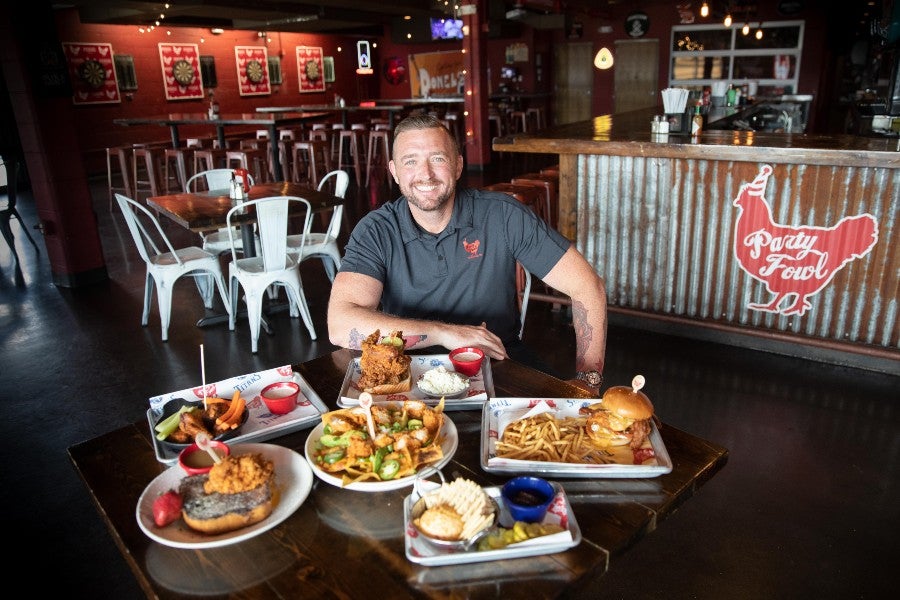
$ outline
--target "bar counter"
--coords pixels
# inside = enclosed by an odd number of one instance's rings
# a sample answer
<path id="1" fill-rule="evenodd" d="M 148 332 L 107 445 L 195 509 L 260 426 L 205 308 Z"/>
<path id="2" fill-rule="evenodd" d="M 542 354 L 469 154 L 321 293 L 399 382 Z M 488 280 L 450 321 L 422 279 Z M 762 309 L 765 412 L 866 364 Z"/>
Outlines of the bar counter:
<path id="1" fill-rule="evenodd" d="M 605 278 L 611 313 L 645 323 L 650 316 L 654 328 L 877 371 L 900 373 L 900 235 L 896 223 L 900 208 L 900 143 L 897 139 L 834 135 L 764 133 L 749 131 L 705 131 L 695 140 L 688 134 L 651 135 L 651 119 L 659 110 L 647 109 L 548 128 L 535 134 L 521 134 L 493 139 L 494 151 L 558 154 L 560 167 L 559 227 Z M 734 240 L 741 226 L 737 201 L 744 185 L 760 180 L 773 226 L 782 230 L 782 241 L 801 230 L 830 245 L 816 256 L 837 256 L 839 250 L 826 234 L 846 219 L 861 218 L 873 222 L 875 243 L 869 248 L 850 248 L 851 259 L 827 268 L 832 278 L 804 299 L 810 305 L 796 310 L 761 310 L 757 307 L 778 297 L 768 281 L 744 271 L 736 254 L 746 239 Z M 766 182 L 758 179 L 764 166 L 772 167 Z M 840 244 L 854 237 L 845 231 Z"/>

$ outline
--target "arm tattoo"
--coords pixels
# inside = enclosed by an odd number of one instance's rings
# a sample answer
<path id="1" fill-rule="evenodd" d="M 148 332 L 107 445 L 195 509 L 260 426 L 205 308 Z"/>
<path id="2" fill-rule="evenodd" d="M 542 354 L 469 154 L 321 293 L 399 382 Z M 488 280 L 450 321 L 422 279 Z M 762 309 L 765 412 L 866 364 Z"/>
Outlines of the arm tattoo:
<path id="1" fill-rule="evenodd" d="M 593 329 L 588 322 L 587 317 L 587 312 L 584 306 L 581 302 L 572 302 L 573 323 L 576 339 L 576 364 L 580 370 L 587 370 L 589 367 L 600 368 L 594 365 L 585 365 L 584 362 L 586 353 L 592 341 Z"/>
<path id="2" fill-rule="evenodd" d="M 422 343 L 427 339 L 427 335 L 421 334 L 417 335 L 405 336 L 404 337 L 406 344 L 406 348 L 411 348 Z"/>
<path id="3" fill-rule="evenodd" d="M 348 338 L 348 348 L 358 350 L 362 348 L 361 343 L 367 337 L 362 334 L 354 327 L 350 332 Z"/>

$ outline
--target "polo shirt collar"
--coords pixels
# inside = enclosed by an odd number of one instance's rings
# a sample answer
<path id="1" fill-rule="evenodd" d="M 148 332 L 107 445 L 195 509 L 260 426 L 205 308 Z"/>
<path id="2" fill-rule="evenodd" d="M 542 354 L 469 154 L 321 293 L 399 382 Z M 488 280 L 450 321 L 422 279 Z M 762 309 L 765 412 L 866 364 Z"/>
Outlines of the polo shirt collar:
<path id="1" fill-rule="evenodd" d="M 452 215 L 447 227 L 438 236 L 439 238 L 451 233 L 460 228 L 472 227 L 474 223 L 473 204 L 473 190 L 457 188 Z M 409 203 L 404 196 L 399 199 L 400 204 L 398 213 L 400 217 L 399 221 L 402 240 L 404 244 L 417 239 L 425 234 L 415 222 L 411 214 Z"/>

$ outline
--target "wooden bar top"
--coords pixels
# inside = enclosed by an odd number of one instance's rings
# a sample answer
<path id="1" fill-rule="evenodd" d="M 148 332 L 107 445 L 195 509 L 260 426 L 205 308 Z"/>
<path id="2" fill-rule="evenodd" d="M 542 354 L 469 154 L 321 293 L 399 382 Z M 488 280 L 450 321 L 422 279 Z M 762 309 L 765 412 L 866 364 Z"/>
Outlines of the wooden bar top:
<path id="1" fill-rule="evenodd" d="M 699 139 L 693 140 L 689 134 L 669 134 L 665 141 L 656 141 L 651 134 L 650 127 L 653 115 L 662 113 L 660 109 L 644 109 L 636 111 L 600 116 L 589 120 L 551 127 L 534 134 L 520 134 L 494 138 L 492 148 L 496 151 L 570 155 L 585 154 L 743 161 L 768 161 L 790 164 L 831 165 L 900 168 L 900 141 L 896 138 L 882 138 L 847 135 L 827 135 L 734 131 L 704 130 Z"/>
<path id="2" fill-rule="evenodd" d="M 251 539 L 229 546 L 200 550 L 175 549 L 153 541 L 140 530 L 135 515 L 138 498 L 149 483 L 166 468 L 155 457 L 147 421 L 140 421 L 70 447 L 69 455 L 139 583 L 149 598 L 187 598 L 203 595 L 239 596 L 247 599 L 317 597 L 373 598 L 549 598 L 561 596 L 607 571 L 610 559 L 622 554 L 663 521 L 727 463 L 727 449 L 664 424 L 659 429 L 674 466 L 672 473 L 648 479 L 552 479 L 563 484 L 583 536 L 580 544 L 564 552 L 527 558 L 433 567 L 417 565 L 404 556 L 403 503 L 411 488 L 371 493 L 343 490 L 316 479 L 310 494 L 297 511 L 278 526 Z M 586 397 L 581 389 L 507 359 L 491 363 L 496 395 L 514 397 Z M 459 434 L 458 450 L 442 471 L 449 480 L 461 475 L 485 486 L 500 485 L 510 477 L 483 472 L 479 465 L 482 410 L 449 411 Z M 349 361 L 359 353 L 342 349 L 294 367 L 306 379 L 330 409 L 335 409 Z M 303 452 L 308 428 L 267 441 Z M 161 390 L 146 390 L 148 396 Z"/>

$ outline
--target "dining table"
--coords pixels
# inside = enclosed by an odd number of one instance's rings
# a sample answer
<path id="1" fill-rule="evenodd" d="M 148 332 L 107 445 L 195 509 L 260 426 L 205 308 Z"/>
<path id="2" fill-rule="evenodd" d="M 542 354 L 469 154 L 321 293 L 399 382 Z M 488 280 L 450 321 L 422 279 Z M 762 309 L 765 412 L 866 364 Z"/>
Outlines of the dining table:
<path id="1" fill-rule="evenodd" d="M 215 127 L 219 148 L 227 148 L 225 128 L 231 126 L 249 126 L 267 129 L 269 140 L 279 140 L 278 130 L 328 118 L 329 113 L 321 112 L 281 112 L 269 114 L 255 113 L 246 113 L 220 114 L 212 118 L 206 113 L 173 113 L 152 116 L 120 118 L 112 120 L 116 124 L 126 126 L 157 125 L 170 127 L 172 148 L 181 148 L 179 127 L 187 125 L 206 125 Z M 275 180 L 282 180 L 286 171 L 281 163 L 277 143 L 269 144 Z"/>
<path id="2" fill-rule="evenodd" d="M 184 228 L 196 233 L 207 232 L 227 227 L 227 214 L 235 204 L 228 189 L 214 189 L 167 194 L 147 197 L 148 206 Z M 309 201 L 312 214 L 326 213 L 343 204 L 345 199 L 303 184 L 288 181 L 259 182 L 251 186 L 247 194 L 247 201 L 276 196 L 298 196 Z M 243 214 L 235 213 L 232 220 L 240 225 L 244 256 L 254 256 L 256 247 L 254 235 L 255 212 L 247 211 Z M 220 323 L 227 319 L 227 315 L 214 315 L 201 318 L 197 323 L 199 327 Z M 264 319 L 263 325 L 267 332 L 271 332 Z"/>
<path id="3" fill-rule="evenodd" d="M 662 414 L 657 428 L 671 459 L 671 471 L 655 477 L 616 479 L 545 476 L 563 489 L 581 533 L 578 542 L 561 551 L 524 557 L 476 562 L 455 562 L 451 553 L 439 567 L 410 560 L 404 506 L 413 491 L 408 487 L 370 491 L 349 490 L 316 474 L 302 503 L 278 524 L 235 543 L 210 547 L 178 547 L 152 539 L 139 524 L 141 496 L 156 479 L 168 477 L 170 467 L 156 456 L 148 420 L 131 423 L 68 447 L 68 455 L 123 556 L 148 598 L 177 599 L 210 596 L 251 599 L 313 597 L 358 598 L 557 598 L 571 595 L 615 567 L 617 559 L 627 552 L 640 552 L 640 543 L 723 468 L 729 456 L 726 448 L 666 424 Z M 512 475 L 485 471 L 480 460 L 484 438 L 482 404 L 444 413 L 454 424 L 458 440 L 454 454 L 440 469 L 449 481 L 460 476 L 485 487 L 500 486 Z M 489 361 L 494 398 L 590 398 L 588 391 L 509 359 Z M 329 410 L 338 409 L 350 363 L 361 355 L 357 350 L 339 349 L 293 367 Z M 308 439 L 321 422 L 317 419 L 306 427 L 267 438 L 267 445 L 302 459 Z M 147 390 L 148 397 L 160 390 Z"/>

